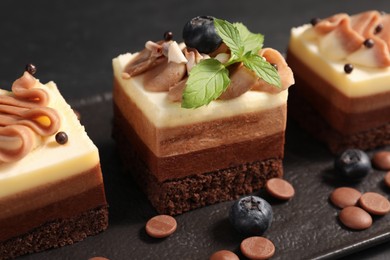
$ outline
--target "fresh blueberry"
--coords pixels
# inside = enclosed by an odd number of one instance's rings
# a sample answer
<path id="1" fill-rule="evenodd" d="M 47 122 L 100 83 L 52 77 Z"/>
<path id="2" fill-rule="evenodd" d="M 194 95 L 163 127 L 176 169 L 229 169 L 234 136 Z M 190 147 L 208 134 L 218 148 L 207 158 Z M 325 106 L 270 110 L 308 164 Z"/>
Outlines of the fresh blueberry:
<path id="1" fill-rule="evenodd" d="M 261 198 L 256 196 L 248 196 L 242 198 L 235 202 L 231 208 L 229 216 L 231 223 L 237 231 L 243 234 L 248 236 L 255 235 L 262 235 L 271 225 L 273 214 L 272 208 L 268 202 Z"/>
<path id="2" fill-rule="evenodd" d="M 214 26 L 214 17 L 210 16 L 199 16 L 192 19 L 185 24 L 183 31 L 183 38 L 185 43 L 189 48 L 193 48 L 197 49 L 201 53 L 207 54 L 212 52 L 218 48 L 221 44 L 222 40 L 217 33 Z"/>
<path id="3" fill-rule="evenodd" d="M 343 152 L 340 156 L 336 158 L 334 164 L 335 170 L 348 180 L 354 181 L 358 181 L 365 177 L 371 170 L 372 168 L 370 160 L 366 153 L 358 149 L 348 149 Z"/>

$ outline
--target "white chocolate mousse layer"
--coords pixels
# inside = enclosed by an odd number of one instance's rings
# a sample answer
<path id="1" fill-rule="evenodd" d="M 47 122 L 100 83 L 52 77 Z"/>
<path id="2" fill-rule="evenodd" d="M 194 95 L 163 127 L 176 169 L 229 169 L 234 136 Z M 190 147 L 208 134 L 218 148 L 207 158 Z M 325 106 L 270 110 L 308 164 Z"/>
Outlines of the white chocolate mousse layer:
<path id="1" fill-rule="evenodd" d="M 209 105 L 195 109 L 184 109 L 179 102 L 172 102 L 167 99 L 167 92 L 149 92 L 144 89 L 142 83 L 142 75 L 127 79 L 122 77 L 122 73 L 126 65 L 135 55 L 128 53 L 119 56 L 113 60 L 114 75 L 115 79 L 123 89 L 128 96 L 132 99 L 149 120 L 154 124 L 156 128 L 173 127 L 209 121 L 217 119 L 225 118 L 247 113 L 263 111 L 278 107 L 286 103 L 288 94 L 288 91 L 283 91 L 278 94 L 273 94 L 257 91 L 249 91 L 245 93 L 237 98 L 229 100 L 217 100 L 210 103 Z"/>
<path id="2" fill-rule="evenodd" d="M 310 67 L 313 71 L 326 80 L 346 96 L 351 98 L 364 97 L 390 91 L 390 67 L 384 68 L 374 68 L 353 64 L 354 68 L 352 73 L 348 74 L 344 72 L 344 65 L 351 62 L 346 59 L 336 60 L 330 59 L 328 55 L 323 55 L 320 50 L 320 46 L 323 39 L 313 29 L 312 25 L 308 24 L 292 29 L 289 46 L 289 50 L 305 64 Z"/>
<path id="3" fill-rule="evenodd" d="M 25 157 L 15 162 L 5 163 L 0 163 L 0 198 L 6 197 L 21 192 L 66 179 L 89 170 L 99 164 L 99 156 L 97 148 L 87 135 L 83 126 L 81 125 L 74 112 L 61 95 L 53 81 L 44 85 L 38 82 L 35 87 L 41 88 L 48 92 L 50 99 L 48 106 L 57 110 L 61 120 L 61 124 L 59 130 L 65 132 L 68 137 L 68 142 L 62 145 L 57 143 L 54 135 L 42 139 L 42 143 L 38 147 Z M 4 91 L 0 91 L 0 95 L 8 93 Z"/>

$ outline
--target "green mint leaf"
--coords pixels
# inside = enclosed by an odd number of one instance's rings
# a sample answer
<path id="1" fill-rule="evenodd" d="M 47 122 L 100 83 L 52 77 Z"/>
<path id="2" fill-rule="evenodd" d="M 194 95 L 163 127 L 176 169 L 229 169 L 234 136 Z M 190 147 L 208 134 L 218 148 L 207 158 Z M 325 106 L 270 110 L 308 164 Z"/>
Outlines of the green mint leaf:
<path id="1" fill-rule="evenodd" d="M 265 60 L 260 56 L 256 54 L 252 54 L 248 53 L 250 54 L 245 55 L 243 59 L 243 62 L 244 66 L 253 71 L 257 74 L 257 76 L 261 78 L 268 83 L 275 86 L 279 88 L 281 88 L 281 80 L 279 75 L 276 69 L 270 63 Z"/>
<path id="2" fill-rule="evenodd" d="M 183 97 L 181 106 L 184 108 L 195 108 L 209 104 L 213 100 L 217 99 L 226 89 L 229 84 L 230 84 L 229 73 L 228 71 L 222 63 L 215 59 L 207 59 L 200 61 L 200 63 L 193 67 L 190 73 L 183 93 Z"/>
<path id="3" fill-rule="evenodd" d="M 263 47 L 264 37 L 262 34 L 255 34 L 249 31 L 247 27 L 241 23 L 233 23 L 233 26 L 235 26 L 239 32 L 242 43 L 244 47 L 244 53 L 250 52 L 254 54 L 257 54 L 259 50 Z"/>
<path id="4" fill-rule="evenodd" d="M 214 24 L 216 31 L 226 45 L 228 46 L 231 51 L 235 56 L 240 57 L 244 54 L 244 47 L 239 32 L 235 26 L 227 21 L 215 18 L 214 20 Z"/>

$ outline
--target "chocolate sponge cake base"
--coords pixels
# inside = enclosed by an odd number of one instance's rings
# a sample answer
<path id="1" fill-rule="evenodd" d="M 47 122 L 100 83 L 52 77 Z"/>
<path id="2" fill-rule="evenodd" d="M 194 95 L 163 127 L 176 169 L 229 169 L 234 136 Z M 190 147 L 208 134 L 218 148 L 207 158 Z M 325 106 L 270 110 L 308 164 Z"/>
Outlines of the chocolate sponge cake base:
<path id="1" fill-rule="evenodd" d="M 274 177 L 281 177 L 283 173 L 282 162 L 281 158 L 275 158 L 246 163 L 215 171 L 201 174 L 192 175 L 177 179 L 166 180 L 160 183 L 140 157 L 121 131 L 114 125 L 113 137 L 116 141 L 119 153 L 125 165 L 126 170 L 130 171 L 136 181 L 147 196 L 153 207 L 161 214 L 177 215 L 201 207 L 225 201 L 237 199 L 241 195 L 250 193 L 263 187 L 267 179 Z"/>
<path id="2" fill-rule="evenodd" d="M 107 206 L 103 206 L 90 210 L 73 217 L 65 219 L 60 219 L 46 223 L 22 235 L 0 242 L 0 260 L 11 259 L 26 254 L 43 251 L 47 249 L 59 247 L 75 243 L 84 239 L 88 236 L 94 235 L 106 229 L 108 224 L 108 210 Z"/>
<path id="3" fill-rule="evenodd" d="M 343 134 L 331 127 L 300 93 L 299 84 L 299 78 L 295 76 L 297 84 L 293 87 L 289 93 L 288 105 L 289 109 L 288 113 L 301 127 L 314 137 L 326 144 L 332 153 L 338 154 L 349 148 L 355 148 L 365 150 L 372 149 L 377 147 L 389 145 L 390 143 L 390 123 L 379 126 L 366 131 L 362 131 L 352 134 Z"/>

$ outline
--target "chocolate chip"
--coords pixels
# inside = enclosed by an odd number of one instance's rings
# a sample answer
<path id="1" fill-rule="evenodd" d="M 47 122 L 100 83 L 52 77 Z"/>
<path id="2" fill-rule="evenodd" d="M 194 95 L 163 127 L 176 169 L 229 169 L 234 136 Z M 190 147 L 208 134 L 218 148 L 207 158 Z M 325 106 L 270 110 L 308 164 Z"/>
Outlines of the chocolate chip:
<path id="1" fill-rule="evenodd" d="M 146 233 L 150 236 L 156 238 L 163 238 L 168 236 L 175 232 L 177 227 L 177 223 L 175 219 L 171 216 L 167 215 L 157 215 L 149 220 L 146 224 Z"/>
<path id="2" fill-rule="evenodd" d="M 211 260 L 239 260 L 239 257 L 234 253 L 230 251 L 226 250 L 220 250 L 211 255 L 212 256 L 208 259 Z"/>
<path id="3" fill-rule="evenodd" d="M 270 178 L 266 183 L 265 187 L 269 194 L 276 198 L 284 200 L 287 200 L 293 197 L 295 193 L 295 191 L 293 187 L 290 183 L 283 179 L 279 178 Z"/>
<path id="4" fill-rule="evenodd" d="M 389 200 L 380 194 L 379 193 L 371 192 L 366 192 L 360 197 L 359 202 L 360 206 L 365 210 L 370 213 L 374 215 L 384 215 L 390 212 L 390 204 Z"/>
<path id="5" fill-rule="evenodd" d="M 375 167 L 381 170 L 390 170 L 390 151 L 382 151 L 375 153 L 372 158 L 372 162 Z"/>
<path id="6" fill-rule="evenodd" d="M 364 46 L 368 48 L 372 48 L 374 45 L 374 41 L 372 39 L 368 38 L 369 39 L 366 39 L 363 43 Z"/>
<path id="7" fill-rule="evenodd" d="M 27 64 L 25 67 L 25 72 L 26 70 L 29 74 L 34 75 L 36 73 L 37 69 L 35 65 L 30 63 L 31 64 Z"/>
<path id="8" fill-rule="evenodd" d="M 339 215 L 340 220 L 346 227 L 357 230 L 361 230 L 369 228 L 372 224 L 372 217 L 366 211 L 361 208 L 354 206 L 350 206 L 343 209 L 342 209 Z"/>
<path id="9" fill-rule="evenodd" d="M 310 21 L 310 22 L 312 25 L 313 26 L 314 26 L 320 22 L 322 20 L 319 18 L 312 18 Z"/>
<path id="10" fill-rule="evenodd" d="M 173 33 L 170 31 L 168 31 L 164 33 L 164 39 L 165 41 L 169 41 L 173 39 Z"/>
<path id="11" fill-rule="evenodd" d="M 270 258 L 274 255 L 275 251 L 275 247 L 273 243 L 269 240 L 266 238 L 258 236 L 253 236 L 255 237 L 250 237 L 245 239 L 241 242 L 240 249 L 244 256 L 245 256 L 250 259 L 266 259 Z"/>
<path id="12" fill-rule="evenodd" d="M 388 172 L 387 173 L 385 176 L 384 180 L 386 185 L 390 188 L 390 171 Z"/>
<path id="13" fill-rule="evenodd" d="M 330 197 L 330 201 L 336 206 L 340 208 L 344 208 L 348 206 L 355 206 L 361 196 L 361 194 L 358 190 L 348 187 L 341 187 L 336 189 L 331 193 Z"/>
<path id="14" fill-rule="evenodd" d="M 271 63 L 271 64 L 278 72 L 278 65 L 274 63 Z"/>
<path id="15" fill-rule="evenodd" d="M 350 74 L 353 70 L 354 69 L 353 65 L 348 63 L 349 64 L 345 64 L 344 69 L 345 73 Z"/>
<path id="16" fill-rule="evenodd" d="M 380 33 L 383 29 L 383 24 L 378 24 L 375 28 L 374 34 L 375 33 L 376 34 Z"/>
<path id="17" fill-rule="evenodd" d="M 62 145 L 67 143 L 68 141 L 68 135 L 64 132 L 61 131 L 59 132 L 55 135 L 55 139 L 57 143 Z"/>

